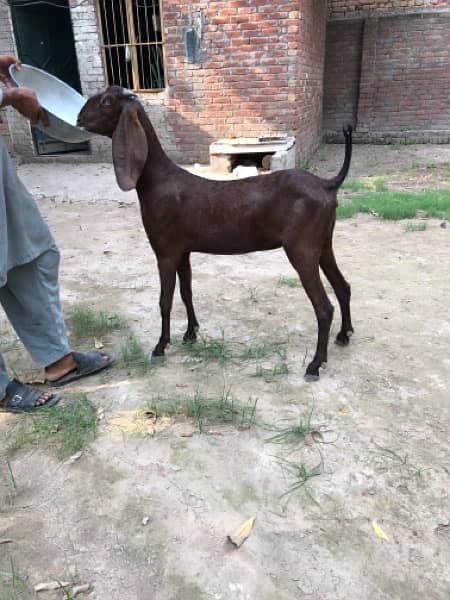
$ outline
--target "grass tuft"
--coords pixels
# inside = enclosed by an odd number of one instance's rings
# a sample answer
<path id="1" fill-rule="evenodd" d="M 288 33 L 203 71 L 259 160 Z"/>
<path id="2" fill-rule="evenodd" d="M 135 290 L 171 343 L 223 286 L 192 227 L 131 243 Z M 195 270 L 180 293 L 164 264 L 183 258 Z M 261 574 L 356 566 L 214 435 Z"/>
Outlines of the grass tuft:
<path id="1" fill-rule="evenodd" d="M 204 431 L 206 425 L 210 425 L 228 423 L 236 426 L 249 427 L 255 423 L 256 417 L 257 400 L 249 399 L 246 405 L 236 401 L 229 390 L 224 388 L 221 394 L 215 395 L 210 395 L 197 390 L 194 395 L 185 397 L 160 397 L 154 400 L 147 408 L 149 412 L 154 413 L 156 418 L 168 416 L 172 417 L 183 416 L 193 419 L 200 434 Z"/>
<path id="2" fill-rule="evenodd" d="M 404 231 L 407 232 L 414 232 L 423 231 L 427 229 L 427 223 L 423 221 L 420 222 L 414 223 L 407 223 L 404 227 Z"/>
<path id="3" fill-rule="evenodd" d="M 415 218 L 418 211 L 423 211 L 428 217 L 445 218 L 450 218 L 450 189 L 442 189 L 438 190 L 426 190 L 418 192 L 396 191 L 366 191 L 353 195 L 341 203 L 337 209 L 337 216 L 341 218 L 349 218 L 358 213 L 372 213 L 384 219 L 395 220 Z"/>
<path id="4" fill-rule="evenodd" d="M 266 381 L 270 382 L 276 379 L 281 376 L 287 375 L 289 372 L 289 368 L 287 363 L 285 360 L 281 360 L 272 367 L 266 368 L 259 365 L 256 368 L 255 376 L 264 378 Z"/>
<path id="5" fill-rule="evenodd" d="M 279 429 L 276 434 L 267 440 L 267 442 L 272 443 L 286 444 L 297 443 L 305 439 L 307 435 L 312 433 L 316 429 L 311 425 L 312 409 L 308 415 L 297 424 L 286 428 Z"/>
<path id="6" fill-rule="evenodd" d="M 288 476 L 293 479 L 293 483 L 289 487 L 279 498 L 284 498 L 301 489 L 304 488 L 307 494 L 315 501 L 306 485 L 311 478 L 319 476 L 324 473 L 324 466 L 322 454 L 320 452 L 320 462 L 316 465 L 312 467 L 308 467 L 305 463 L 301 462 L 289 461 L 285 459 L 281 458 L 278 459 L 283 469 Z"/>
<path id="7" fill-rule="evenodd" d="M 293 288 L 297 288 L 300 287 L 300 281 L 298 277 L 297 277 L 280 276 L 278 283 L 279 286 L 285 286 Z"/>
<path id="8" fill-rule="evenodd" d="M 31 593 L 26 583 L 26 581 L 18 572 L 12 558 L 10 558 L 10 567 L 8 571 L 0 571 L 0 596 L 1 600 L 23 600 L 31 598 Z"/>
<path id="9" fill-rule="evenodd" d="M 350 179 L 345 180 L 340 189 L 352 192 L 357 192 L 364 191 L 370 189 L 370 185 L 366 182 L 360 179 L 348 178 Z"/>
<path id="10" fill-rule="evenodd" d="M 277 356 L 281 360 L 275 367 L 266 370 L 258 368 L 257 375 L 274 377 L 288 372 L 286 360 L 286 350 L 282 346 L 286 343 L 268 339 L 252 342 L 248 344 L 243 344 L 226 340 L 223 331 L 221 337 L 209 337 L 201 336 L 197 342 L 187 346 L 192 355 L 205 362 L 217 362 L 221 364 L 231 361 L 235 363 L 244 362 L 259 361 L 273 355 Z"/>
<path id="11" fill-rule="evenodd" d="M 373 180 L 372 183 L 374 187 L 376 192 L 383 192 L 388 190 L 385 178 L 380 177 Z"/>
<path id="12" fill-rule="evenodd" d="M 278 345 L 273 343 L 265 342 L 256 342 L 245 346 L 242 351 L 238 354 L 237 358 L 245 361 L 258 360 L 265 358 L 271 355 L 275 352 L 277 353 L 279 352 Z"/>
<path id="13" fill-rule="evenodd" d="M 77 338 L 98 337 L 115 330 L 118 330 L 124 327 L 124 321 L 120 316 L 115 313 L 110 313 L 103 311 L 97 311 L 89 306 L 81 305 L 75 305 L 69 312 L 69 319 L 71 332 Z"/>
<path id="14" fill-rule="evenodd" d="M 10 430 L 5 439 L 5 445 L 8 450 L 14 450 L 27 445 L 39 445 L 43 444 L 54 450 L 58 458 L 62 460 L 78 452 L 87 446 L 95 438 L 97 421 L 95 405 L 84 395 L 78 395 L 72 397 L 67 404 L 46 408 L 41 408 L 38 412 L 31 414 L 24 414 L 16 426 Z"/>
<path id="15" fill-rule="evenodd" d="M 225 339 L 223 330 L 220 337 L 212 337 L 200 335 L 195 343 L 187 345 L 195 357 L 196 357 L 206 362 L 216 361 L 222 363 L 229 361 L 233 358 L 233 353 L 231 347 Z"/>
<path id="16" fill-rule="evenodd" d="M 152 367 L 151 359 L 143 347 L 141 343 L 133 333 L 130 333 L 128 337 L 123 344 L 119 353 L 120 360 L 123 366 L 128 367 L 135 367 L 143 373 L 147 373 Z"/>

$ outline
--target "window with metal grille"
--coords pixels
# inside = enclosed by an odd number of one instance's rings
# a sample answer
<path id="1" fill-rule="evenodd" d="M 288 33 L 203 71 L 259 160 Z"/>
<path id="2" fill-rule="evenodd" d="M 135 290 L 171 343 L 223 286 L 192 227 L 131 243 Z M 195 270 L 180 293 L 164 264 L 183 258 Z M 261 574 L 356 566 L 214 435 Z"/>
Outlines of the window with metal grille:
<path id="1" fill-rule="evenodd" d="M 161 11 L 160 0 L 98 0 L 98 7 L 99 19 L 101 25 L 102 47 L 108 83 L 136 90 L 159 90 L 165 87 L 164 54 L 161 20 Z"/>

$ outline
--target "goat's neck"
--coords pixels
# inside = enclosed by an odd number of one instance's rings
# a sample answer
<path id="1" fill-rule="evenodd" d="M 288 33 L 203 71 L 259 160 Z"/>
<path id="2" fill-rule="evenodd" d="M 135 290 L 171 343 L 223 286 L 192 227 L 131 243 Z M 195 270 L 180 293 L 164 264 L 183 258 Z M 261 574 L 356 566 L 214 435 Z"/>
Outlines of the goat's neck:
<path id="1" fill-rule="evenodd" d="M 156 173 L 174 166 L 174 164 L 165 153 L 160 143 L 156 133 L 143 107 L 139 113 L 140 121 L 147 137 L 148 149 L 148 156 L 145 168 L 146 172 Z"/>

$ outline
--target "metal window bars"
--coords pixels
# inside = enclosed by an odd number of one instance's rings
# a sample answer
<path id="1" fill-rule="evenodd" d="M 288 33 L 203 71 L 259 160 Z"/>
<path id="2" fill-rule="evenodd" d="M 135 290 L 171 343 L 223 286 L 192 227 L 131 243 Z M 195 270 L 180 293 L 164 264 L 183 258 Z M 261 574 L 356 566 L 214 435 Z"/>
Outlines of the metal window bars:
<path id="1" fill-rule="evenodd" d="M 108 83 L 140 91 L 151 91 L 162 90 L 165 86 L 164 43 L 161 22 L 161 11 L 160 0 L 98 0 L 97 6 L 101 30 L 102 50 Z"/>

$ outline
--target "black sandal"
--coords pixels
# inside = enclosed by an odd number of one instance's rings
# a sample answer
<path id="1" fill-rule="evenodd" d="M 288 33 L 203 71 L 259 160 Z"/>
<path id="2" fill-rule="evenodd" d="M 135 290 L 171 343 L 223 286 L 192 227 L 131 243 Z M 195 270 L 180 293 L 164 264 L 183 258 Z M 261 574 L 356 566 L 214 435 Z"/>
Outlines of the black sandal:
<path id="1" fill-rule="evenodd" d="M 0 402 L 0 410 L 4 412 L 10 412 L 15 413 L 28 412 L 56 405 L 60 401 L 60 397 L 55 394 L 50 394 L 49 398 L 42 404 L 36 403 L 45 396 L 45 392 L 33 387 L 22 383 L 14 378 L 8 385 L 6 389 L 4 398 Z"/>

